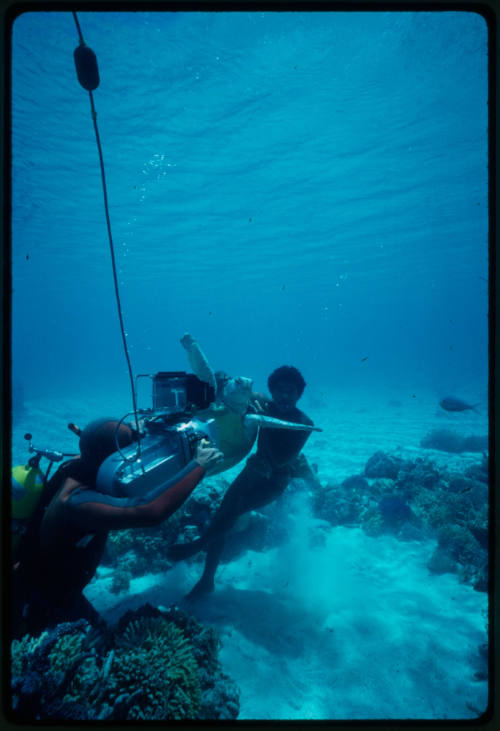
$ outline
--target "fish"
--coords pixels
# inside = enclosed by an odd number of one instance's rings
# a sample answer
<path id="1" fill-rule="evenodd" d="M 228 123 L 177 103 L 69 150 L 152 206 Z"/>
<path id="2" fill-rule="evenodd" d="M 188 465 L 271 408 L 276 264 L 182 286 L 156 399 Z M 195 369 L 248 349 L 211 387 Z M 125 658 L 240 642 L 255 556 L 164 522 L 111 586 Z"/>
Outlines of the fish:
<path id="1" fill-rule="evenodd" d="M 458 398 L 451 396 L 449 396 L 442 399 L 439 404 L 444 410 L 452 412 L 459 412 L 467 410 L 472 410 L 477 412 L 476 406 L 480 405 L 478 404 L 471 405 Z"/>

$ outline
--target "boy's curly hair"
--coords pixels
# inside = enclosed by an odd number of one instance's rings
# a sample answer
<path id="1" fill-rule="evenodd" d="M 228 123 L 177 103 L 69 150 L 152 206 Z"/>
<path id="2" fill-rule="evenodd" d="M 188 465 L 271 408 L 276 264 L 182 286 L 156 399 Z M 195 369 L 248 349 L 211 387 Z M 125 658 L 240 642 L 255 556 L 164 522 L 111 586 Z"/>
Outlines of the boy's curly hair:
<path id="1" fill-rule="evenodd" d="M 292 366 L 281 366 L 272 372 L 269 377 L 267 384 L 271 393 L 276 383 L 281 382 L 292 383 L 298 390 L 300 398 L 304 390 L 306 383 L 302 375 L 298 369 Z"/>

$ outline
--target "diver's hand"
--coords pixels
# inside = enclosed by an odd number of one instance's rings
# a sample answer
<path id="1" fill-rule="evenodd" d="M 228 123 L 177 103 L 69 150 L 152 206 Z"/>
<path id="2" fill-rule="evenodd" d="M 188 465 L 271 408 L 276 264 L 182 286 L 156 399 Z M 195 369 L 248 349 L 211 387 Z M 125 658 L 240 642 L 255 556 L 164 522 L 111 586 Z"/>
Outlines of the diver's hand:
<path id="1" fill-rule="evenodd" d="M 222 452 L 215 447 L 205 446 L 204 447 L 200 441 L 197 446 L 194 458 L 204 469 L 207 474 L 210 474 L 211 470 L 215 469 L 218 463 L 223 460 L 224 456 Z"/>
<path id="2" fill-rule="evenodd" d="M 192 345 L 194 344 L 195 340 L 191 334 L 189 333 L 185 333 L 181 339 L 180 342 L 185 349 L 189 351 Z"/>

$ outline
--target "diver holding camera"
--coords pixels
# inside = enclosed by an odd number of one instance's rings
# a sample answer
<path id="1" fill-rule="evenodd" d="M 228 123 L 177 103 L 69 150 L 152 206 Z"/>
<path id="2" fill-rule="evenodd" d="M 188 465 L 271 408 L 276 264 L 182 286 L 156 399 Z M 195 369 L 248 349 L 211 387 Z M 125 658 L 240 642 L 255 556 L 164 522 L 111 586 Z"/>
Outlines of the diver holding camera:
<path id="1" fill-rule="evenodd" d="M 80 436 L 80 455 L 62 464 L 43 489 L 38 504 L 14 553 L 12 620 L 12 634 L 14 638 L 38 633 L 63 621 L 71 621 L 82 617 L 95 624 L 102 622 L 97 612 L 83 594 L 83 590 L 93 577 L 101 560 L 109 531 L 158 525 L 174 513 L 189 496 L 205 475 L 216 469 L 223 456 L 221 451 L 208 440 L 209 433 L 205 424 L 189 419 L 189 390 L 199 385 L 186 374 L 159 374 L 155 386 L 163 391 L 164 400 L 173 397 L 177 400 L 177 408 L 156 408 L 150 417 L 145 419 L 146 431 L 139 435 L 129 426 L 115 419 L 105 418 L 94 421 L 81 431 L 73 425 L 69 427 Z M 207 397 L 197 400 L 197 405 L 207 405 Z"/>

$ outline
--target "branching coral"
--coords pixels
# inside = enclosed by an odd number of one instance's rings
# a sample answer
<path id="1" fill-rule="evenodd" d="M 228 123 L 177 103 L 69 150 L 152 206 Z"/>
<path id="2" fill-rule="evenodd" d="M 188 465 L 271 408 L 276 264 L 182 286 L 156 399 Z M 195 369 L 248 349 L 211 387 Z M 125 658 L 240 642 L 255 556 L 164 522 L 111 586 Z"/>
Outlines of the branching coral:
<path id="1" fill-rule="evenodd" d="M 63 635 L 56 641 L 48 655 L 48 659 L 51 673 L 64 672 L 72 662 L 80 658 L 83 652 L 84 636 L 83 632 L 72 632 Z"/>
<path id="2" fill-rule="evenodd" d="M 85 620 L 62 624 L 36 638 L 27 636 L 12 643 L 12 708 L 16 720 L 31 721 L 43 719 L 102 720 L 131 720 L 148 719 L 165 720 L 205 718 L 236 718 L 239 709 L 238 692 L 234 683 L 221 672 L 217 657 L 219 642 L 213 630 L 204 627 L 176 608 L 162 612 L 148 605 L 134 612 L 127 612 L 113 632 L 107 632 L 99 638 Z"/>
<path id="3" fill-rule="evenodd" d="M 12 643 L 12 707 L 16 719 L 25 720 L 36 720 L 49 717 L 62 718 L 88 719 L 87 713 L 84 707 L 67 701 L 64 696 L 79 666 L 89 655 L 84 650 L 83 637 L 88 626 L 84 619 L 76 622 L 59 624 L 56 628 L 43 633 L 39 638 L 26 637 Z"/>
<path id="4" fill-rule="evenodd" d="M 13 640 L 11 650 L 11 672 L 13 677 L 22 675 L 29 660 L 34 654 L 39 646 L 48 638 L 48 632 L 44 632 L 38 637 L 32 637 L 26 634 L 21 640 Z"/>
<path id="5" fill-rule="evenodd" d="M 180 629 L 164 618 L 141 618 L 129 623 L 122 635 L 117 637 L 115 656 L 109 682 L 109 697 L 114 703 L 125 689 L 128 695 L 142 691 L 128 711 L 126 719 L 171 719 L 196 718 L 201 698 L 201 690 L 198 675 L 198 666 L 194 658 L 191 647 Z"/>

